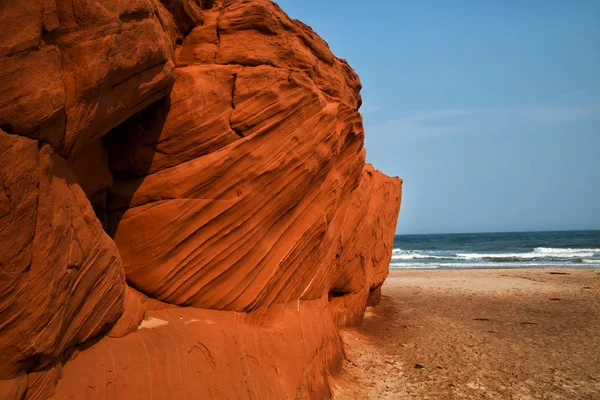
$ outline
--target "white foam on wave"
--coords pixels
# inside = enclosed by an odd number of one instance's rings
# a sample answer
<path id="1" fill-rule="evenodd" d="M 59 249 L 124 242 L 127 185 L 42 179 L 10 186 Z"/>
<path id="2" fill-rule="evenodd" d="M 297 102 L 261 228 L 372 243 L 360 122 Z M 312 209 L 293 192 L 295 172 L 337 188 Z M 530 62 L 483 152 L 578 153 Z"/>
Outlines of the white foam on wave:
<path id="1" fill-rule="evenodd" d="M 457 258 L 466 260 L 488 258 L 508 258 L 529 259 L 552 258 L 563 258 L 567 259 L 572 258 L 588 258 L 593 257 L 595 253 L 582 251 L 574 252 L 562 252 L 558 251 L 550 253 L 534 252 L 527 253 L 494 253 L 490 254 L 486 253 L 458 253 Z M 559 248 L 554 250 L 560 250 Z"/>
<path id="2" fill-rule="evenodd" d="M 504 259 L 509 258 L 514 258 L 520 260 L 529 260 L 536 259 L 540 260 L 545 258 L 556 259 L 590 259 L 600 255 L 600 249 L 588 248 L 582 249 L 560 248 L 551 248 L 537 247 L 532 252 L 524 253 L 459 253 L 448 251 L 433 251 L 411 250 L 393 249 L 392 256 L 392 260 L 425 260 L 429 259 L 434 260 L 478 260 L 489 259 L 500 258 Z"/>
<path id="3" fill-rule="evenodd" d="M 392 269 L 484 269 L 488 268 L 492 269 L 499 268 L 559 268 L 572 267 L 572 265 L 566 265 L 563 263 L 539 263 L 515 262 L 511 263 L 501 262 L 486 262 L 482 263 L 472 262 L 466 263 L 448 263 L 444 264 L 434 263 L 423 264 L 407 263 L 390 263 L 389 268 Z M 586 269 L 590 267 L 600 267 L 600 262 L 597 260 L 589 260 L 593 261 L 593 265 L 586 265 Z"/>
<path id="4" fill-rule="evenodd" d="M 392 260 L 403 260 L 424 259 L 452 259 L 452 257 L 436 255 L 426 253 L 424 254 L 417 251 L 409 251 L 402 253 L 396 253 L 392 255 Z"/>
<path id="5" fill-rule="evenodd" d="M 403 263 L 390 263 L 389 266 L 390 269 L 438 269 L 440 265 L 432 264 L 425 264 Z"/>
<path id="6" fill-rule="evenodd" d="M 565 248 L 554 248 L 538 247 L 532 252 L 547 255 L 554 255 L 558 254 L 563 255 L 570 254 L 593 253 L 600 253 L 600 249 L 596 248 L 583 248 L 579 249 Z"/>

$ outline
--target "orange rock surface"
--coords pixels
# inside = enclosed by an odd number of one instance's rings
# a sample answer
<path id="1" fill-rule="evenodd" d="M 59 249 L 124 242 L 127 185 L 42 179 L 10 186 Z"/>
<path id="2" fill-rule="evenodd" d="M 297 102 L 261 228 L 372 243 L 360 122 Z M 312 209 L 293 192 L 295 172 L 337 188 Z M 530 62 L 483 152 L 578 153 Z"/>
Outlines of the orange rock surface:
<path id="1" fill-rule="evenodd" d="M 329 398 L 328 377 L 338 371 L 344 356 L 338 328 L 360 323 L 367 303 L 375 304 L 387 274 L 401 194 L 401 179 L 387 177 L 365 162 L 359 79 L 345 61 L 335 57 L 324 42 L 308 26 L 291 19 L 271 0 L 84 0 L 6 0 L 0 15 L 0 315 L 0 399 L 77 398 L 103 399 L 192 398 Z"/>

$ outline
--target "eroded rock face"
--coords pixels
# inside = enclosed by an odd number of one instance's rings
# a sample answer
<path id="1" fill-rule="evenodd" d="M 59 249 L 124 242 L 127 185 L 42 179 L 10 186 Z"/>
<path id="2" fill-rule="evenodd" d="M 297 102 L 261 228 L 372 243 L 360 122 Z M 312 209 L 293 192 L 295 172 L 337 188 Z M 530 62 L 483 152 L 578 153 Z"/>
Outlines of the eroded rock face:
<path id="1" fill-rule="evenodd" d="M 367 303 L 376 303 L 388 268 L 401 194 L 401 181 L 381 174 L 365 162 L 358 76 L 307 26 L 290 18 L 270 0 L 204 0 L 26 1 L 8 0 L 0 17 L 0 158 L 0 355 L 0 395 L 9 398 L 148 398 L 148 394 L 170 398 L 273 398 L 326 398 L 329 394 L 327 377 L 338 369 L 344 356 L 337 328 L 360 323 Z"/>
<path id="2" fill-rule="evenodd" d="M 105 134 L 109 130 L 149 104 L 166 95 L 172 84 L 174 70 L 171 58 L 174 47 L 175 26 L 171 16 L 157 0 L 86 0 L 74 2 L 65 0 L 5 0 L 0 17 L 0 88 L 0 126 L 13 132 L 34 137 L 49 143 L 60 153 L 67 156 Z"/>
<path id="3" fill-rule="evenodd" d="M 125 282 L 120 256 L 114 243 L 104 232 L 74 175 L 67 167 L 66 161 L 47 144 L 41 144 L 34 140 L 0 131 L 0 152 L 2 159 L 0 166 L 0 178 L 4 184 L 0 188 L 0 300 L 2 315 L 0 322 L 0 351 L 2 355 L 0 366 L 0 378 L 8 379 L 23 373 L 47 368 L 60 361 L 64 351 L 93 337 L 107 329 L 122 313 Z"/>

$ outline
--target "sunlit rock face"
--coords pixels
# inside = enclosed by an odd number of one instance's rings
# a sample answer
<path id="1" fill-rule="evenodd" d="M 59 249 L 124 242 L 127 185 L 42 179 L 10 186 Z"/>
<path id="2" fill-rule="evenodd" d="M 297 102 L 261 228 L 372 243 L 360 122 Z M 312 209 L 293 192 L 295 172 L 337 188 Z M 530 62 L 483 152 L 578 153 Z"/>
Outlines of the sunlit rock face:
<path id="1" fill-rule="evenodd" d="M 338 371 L 344 354 L 337 330 L 344 326 L 360 324 L 367 303 L 376 304 L 388 268 L 401 195 L 401 180 L 387 177 L 365 162 L 359 78 L 308 26 L 291 19 L 272 1 L 128 0 L 112 1 L 6 0 L 0 18 L 0 300 L 0 398 L 236 398 L 328 398 L 328 377 Z"/>

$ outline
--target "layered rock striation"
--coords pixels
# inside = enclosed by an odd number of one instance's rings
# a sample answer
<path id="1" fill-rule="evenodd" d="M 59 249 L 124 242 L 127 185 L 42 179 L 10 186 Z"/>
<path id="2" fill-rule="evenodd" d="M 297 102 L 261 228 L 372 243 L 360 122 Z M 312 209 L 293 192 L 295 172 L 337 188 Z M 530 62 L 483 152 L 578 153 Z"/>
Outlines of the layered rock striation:
<path id="1" fill-rule="evenodd" d="M 271 0 L 5 0 L 0 13 L 0 308 L 0 399 L 287 398 L 329 398 L 328 378 L 340 368 L 344 355 L 337 329 L 360 323 L 367 303 L 376 303 L 388 269 L 401 194 L 401 180 L 385 176 L 365 163 L 359 77 L 307 26 L 290 18 Z"/>

